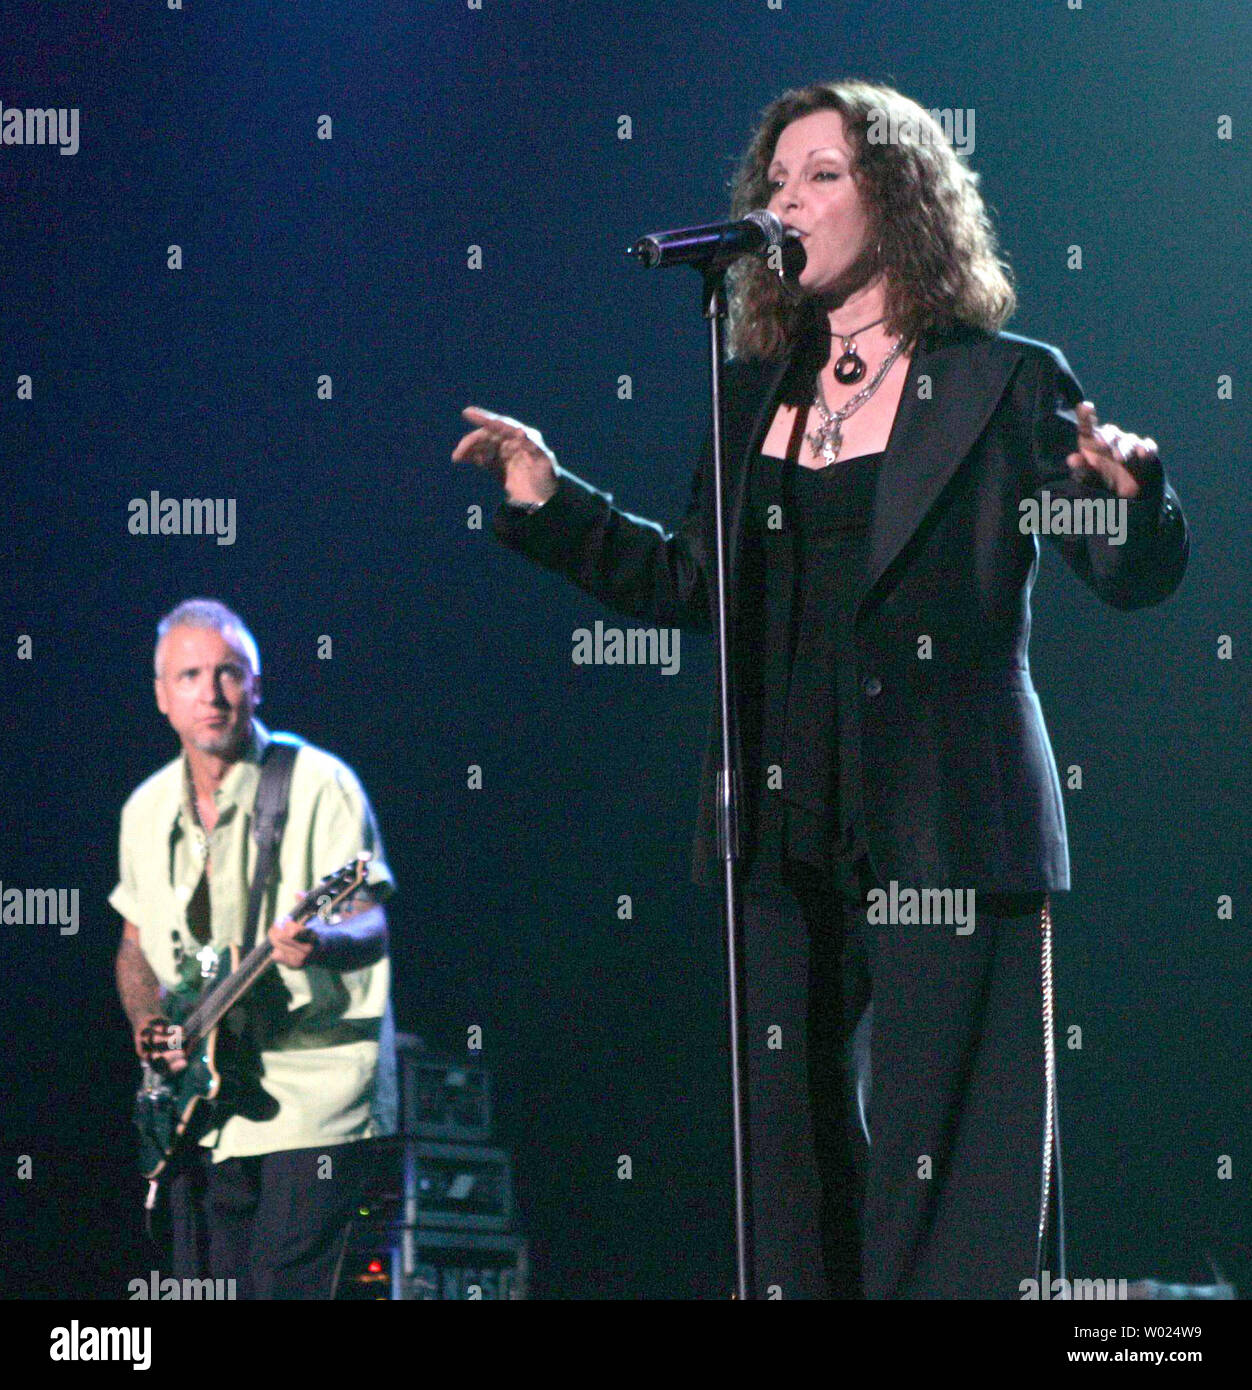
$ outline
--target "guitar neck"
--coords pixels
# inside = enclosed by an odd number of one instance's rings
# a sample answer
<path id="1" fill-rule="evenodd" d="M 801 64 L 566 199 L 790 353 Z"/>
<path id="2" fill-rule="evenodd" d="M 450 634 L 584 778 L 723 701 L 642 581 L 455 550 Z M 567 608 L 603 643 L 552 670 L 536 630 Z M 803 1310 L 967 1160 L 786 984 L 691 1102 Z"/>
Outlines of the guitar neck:
<path id="1" fill-rule="evenodd" d="M 240 963 L 238 968 L 217 983 L 196 1006 L 183 1025 L 183 1050 L 188 1051 L 202 1041 L 217 1025 L 226 1013 L 245 996 L 272 962 L 273 949 L 266 933 Z M 327 915 L 350 897 L 364 882 L 371 852 L 361 851 L 354 859 L 323 879 L 292 909 L 289 920 L 302 926 L 316 915 L 326 919 Z"/>
<path id="2" fill-rule="evenodd" d="M 243 959 L 238 967 L 207 994 L 188 1017 L 184 1026 L 184 1049 L 189 1050 L 198 1044 L 221 1020 L 228 1011 L 246 995 L 271 963 L 274 948 L 267 939 L 263 939 Z"/>

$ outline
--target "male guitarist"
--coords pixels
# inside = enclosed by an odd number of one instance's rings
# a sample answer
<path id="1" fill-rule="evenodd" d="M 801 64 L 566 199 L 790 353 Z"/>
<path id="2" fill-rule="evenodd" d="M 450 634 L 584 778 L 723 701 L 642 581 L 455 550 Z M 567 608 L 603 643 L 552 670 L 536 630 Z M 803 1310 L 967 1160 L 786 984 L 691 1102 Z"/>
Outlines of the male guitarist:
<path id="1" fill-rule="evenodd" d="M 354 1142 L 395 1132 L 395 1067 L 385 900 L 394 887 L 370 804 L 353 770 L 329 753 L 301 742 L 291 771 L 286 821 L 257 930 L 268 933 L 275 963 L 220 1027 L 219 1056 L 229 1052 L 244 1079 L 229 1104 L 208 1112 L 213 1127 L 185 1148 L 169 1180 L 174 1278 L 235 1278 L 238 1298 L 331 1298 L 350 1218 L 368 1173 L 371 1145 Z M 175 1074 L 188 1065 L 162 1012 L 161 993 L 187 983 L 233 942 L 245 951 L 244 920 L 258 852 L 251 825 L 269 734 L 252 714 L 260 701 L 260 659 L 256 642 L 239 617 L 217 601 L 193 598 L 160 621 L 155 656 L 155 700 L 181 742 L 181 755 L 140 785 L 122 808 L 119 883 L 108 900 L 125 920 L 116 966 L 118 988 L 139 1055 Z M 372 853 L 365 885 L 341 910 L 337 925 L 276 920 L 283 908 L 361 850 Z"/>

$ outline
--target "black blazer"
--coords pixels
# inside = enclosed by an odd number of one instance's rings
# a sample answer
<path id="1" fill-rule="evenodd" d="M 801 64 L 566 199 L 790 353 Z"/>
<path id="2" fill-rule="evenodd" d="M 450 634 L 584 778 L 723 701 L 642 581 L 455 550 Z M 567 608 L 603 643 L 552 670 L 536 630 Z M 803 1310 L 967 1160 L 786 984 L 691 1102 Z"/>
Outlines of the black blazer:
<path id="1" fill-rule="evenodd" d="M 1038 537 L 1020 528 L 1022 498 L 1112 497 L 1100 478 L 1075 479 L 1065 459 L 1077 447 L 1075 405 L 1084 396 L 1062 353 L 1048 344 L 959 326 L 927 332 L 917 344 L 878 479 L 868 562 L 855 617 L 864 830 L 872 865 L 881 882 L 1008 893 L 1069 889 L 1069 866 L 1063 801 L 1052 750 L 1029 669 L 1030 593 L 1038 568 Z M 501 503 L 492 526 L 501 541 L 567 578 L 617 612 L 658 625 L 713 631 L 711 433 L 706 439 L 686 515 L 675 533 L 613 507 L 612 498 L 561 468 L 556 494 L 533 514 Z M 1050 537 L 1079 578 L 1116 609 L 1158 604 L 1178 587 L 1187 562 L 1190 538 L 1180 502 L 1158 462 L 1145 476 L 1138 497 L 1128 501 L 1125 544 L 1098 535 Z M 736 617 L 742 605 L 745 504 L 749 467 L 767 432 L 794 349 L 771 362 L 731 360 L 725 367 L 724 446 L 728 478 L 732 661 L 742 661 Z M 718 727 L 714 692 L 692 863 L 692 879 L 710 887 L 720 882 L 715 809 Z M 745 791 L 743 852 L 758 789 L 759 749 L 744 747 L 742 708 L 733 740 L 739 784 Z M 930 659 L 918 659 L 922 636 L 930 637 Z"/>

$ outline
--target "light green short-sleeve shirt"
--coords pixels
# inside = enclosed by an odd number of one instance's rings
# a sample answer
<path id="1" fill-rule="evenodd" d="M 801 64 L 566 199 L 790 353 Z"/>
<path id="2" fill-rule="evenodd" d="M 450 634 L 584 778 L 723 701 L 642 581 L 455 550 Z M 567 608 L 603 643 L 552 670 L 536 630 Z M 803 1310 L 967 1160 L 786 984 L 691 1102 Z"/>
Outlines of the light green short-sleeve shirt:
<path id="1" fill-rule="evenodd" d="M 301 970 L 273 965 L 281 990 L 255 988 L 270 1013 L 257 1080 L 264 1094 L 252 1117 L 235 1113 L 201 1139 L 216 1160 L 334 1144 L 396 1132 L 394 1031 L 390 1007 L 390 960 L 385 957 L 370 967 L 346 972 L 311 965 Z M 212 948 L 222 953 L 231 943 L 242 947 L 248 892 L 257 857 L 252 815 L 260 776 L 259 757 L 271 736 L 255 718 L 248 752 L 230 769 L 215 794 L 220 818 L 206 838 L 191 809 L 185 760 L 181 755 L 137 787 L 122 809 L 120 843 L 120 879 L 108 902 L 138 929 L 141 948 L 162 988 L 172 989 L 199 968 L 195 957 L 203 948 L 189 927 L 188 908 L 203 875 L 207 839 Z M 275 878 L 262 912 L 259 934 L 288 912 L 300 895 L 365 849 L 373 853 L 366 878 L 377 901 L 385 901 L 395 889 L 372 810 L 359 780 L 345 763 L 313 745 L 301 744 L 293 767 L 287 817 Z"/>

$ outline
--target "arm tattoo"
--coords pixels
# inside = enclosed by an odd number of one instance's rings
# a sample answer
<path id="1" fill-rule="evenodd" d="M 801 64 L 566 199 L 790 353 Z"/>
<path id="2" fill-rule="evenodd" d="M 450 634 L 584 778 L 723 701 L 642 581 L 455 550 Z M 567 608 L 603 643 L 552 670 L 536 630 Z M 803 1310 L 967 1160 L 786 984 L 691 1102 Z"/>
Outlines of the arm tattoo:
<path id="1" fill-rule="evenodd" d="M 115 969 L 117 986 L 122 1005 L 133 1030 L 138 1027 L 139 1021 L 160 1013 L 160 986 L 141 948 L 133 942 L 123 939 L 117 955 Z"/>

